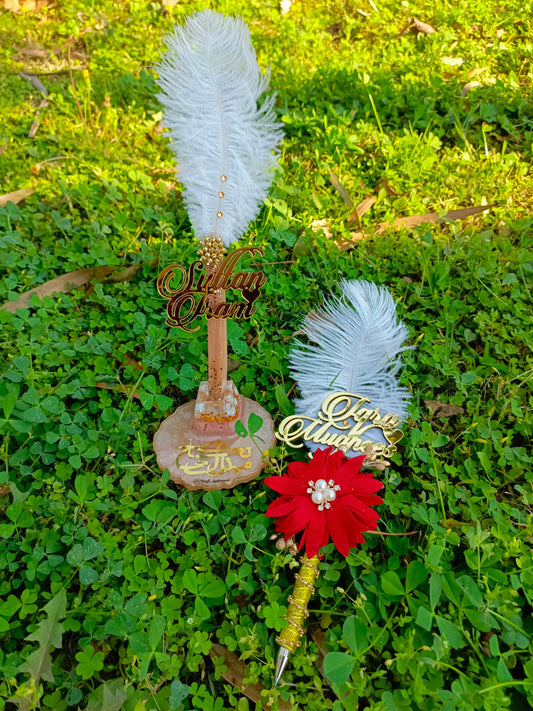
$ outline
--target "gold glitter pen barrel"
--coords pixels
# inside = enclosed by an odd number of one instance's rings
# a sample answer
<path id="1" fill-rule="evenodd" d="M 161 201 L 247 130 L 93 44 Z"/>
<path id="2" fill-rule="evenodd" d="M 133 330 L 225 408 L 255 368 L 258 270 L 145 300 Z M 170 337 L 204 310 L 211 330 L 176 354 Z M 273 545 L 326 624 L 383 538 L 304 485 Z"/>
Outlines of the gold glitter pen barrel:
<path id="1" fill-rule="evenodd" d="M 289 605 L 286 615 L 287 626 L 276 639 L 280 647 L 278 654 L 276 668 L 274 686 L 278 685 L 289 658 L 289 654 L 295 651 L 304 632 L 303 624 L 308 615 L 307 607 L 314 590 L 314 583 L 318 575 L 318 568 L 319 558 L 317 554 L 310 559 L 304 554 L 300 573 L 296 575 L 296 583 L 292 595 L 288 597 Z"/>

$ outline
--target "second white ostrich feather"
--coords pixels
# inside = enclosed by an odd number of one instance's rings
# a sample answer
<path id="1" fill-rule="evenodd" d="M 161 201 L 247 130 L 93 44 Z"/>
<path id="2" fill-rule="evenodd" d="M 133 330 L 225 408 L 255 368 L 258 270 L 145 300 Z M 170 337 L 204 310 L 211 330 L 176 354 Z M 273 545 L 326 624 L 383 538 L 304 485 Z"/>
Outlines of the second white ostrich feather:
<path id="1" fill-rule="evenodd" d="M 184 186 L 184 196 L 189 216 L 197 238 L 201 240 L 207 235 L 219 235 L 227 246 L 242 236 L 257 213 L 268 192 L 277 158 L 276 149 L 282 134 L 273 110 L 274 94 L 266 98 L 258 108 L 258 101 L 267 89 L 268 75 L 261 73 L 251 41 L 249 29 L 243 21 L 207 10 L 188 17 L 184 26 L 179 26 L 165 39 L 168 49 L 159 68 L 159 84 L 163 92 L 158 96 L 164 106 L 164 122 L 171 130 L 172 145 L 177 157 L 179 177 Z"/>
<path id="2" fill-rule="evenodd" d="M 371 399 L 373 408 L 379 408 L 383 414 L 395 414 L 404 419 L 407 415 L 408 390 L 398 385 L 398 372 L 401 366 L 400 353 L 410 347 L 402 345 L 408 336 L 407 328 L 397 319 L 395 303 L 389 291 L 370 282 L 343 280 L 341 284 L 342 294 L 340 298 L 334 297 L 324 303 L 323 307 L 305 317 L 301 330 L 314 344 L 297 343 L 297 347 L 291 354 L 291 372 L 301 392 L 301 398 L 295 401 L 296 413 L 315 417 L 324 399 L 332 392 L 346 392 L 363 396 Z M 375 436 L 375 441 L 384 441 L 378 430 L 374 429 L 368 433 Z M 311 449 L 317 449 L 315 444 L 307 442 Z M 350 452 L 348 456 L 355 456 L 356 452 Z"/>

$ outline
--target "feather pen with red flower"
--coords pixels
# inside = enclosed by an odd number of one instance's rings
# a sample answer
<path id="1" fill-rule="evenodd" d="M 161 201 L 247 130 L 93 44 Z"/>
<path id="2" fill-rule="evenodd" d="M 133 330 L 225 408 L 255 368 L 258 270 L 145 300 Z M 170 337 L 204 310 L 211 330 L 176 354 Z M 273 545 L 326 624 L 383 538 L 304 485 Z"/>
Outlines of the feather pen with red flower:
<path id="1" fill-rule="evenodd" d="M 287 625 L 276 640 L 280 645 L 275 676 L 275 686 L 279 682 L 291 652 L 298 647 L 307 615 L 307 606 L 314 589 L 321 549 L 331 541 L 341 555 L 348 556 L 350 549 L 364 542 L 364 532 L 376 530 L 379 515 L 372 507 L 383 503 L 383 499 L 375 493 L 384 486 L 370 471 L 363 471 L 361 466 L 377 465 L 371 449 L 364 453 L 335 451 L 332 447 L 322 448 L 313 442 L 305 442 L 314 453 L 310 462 L 291 462 L 285 475 L 268 477 L 264 484 L 281 495 L 268 506 L 266 515 L 276 519 L 276 529 L 287 540 L 300 533 L 299 550 L 304 549 L 302 564 L 286 615 Z M 291 358 L 292 372 L 302 396 L 295 406 L 298 413 L 305 414 L 317 410 L 330 394 L 340 390 L 360 396 L 378 404 L 379 408 L 402 419 L 406 417 L 407 391 L 398 384 L 399 358 L 408 331 L 397 318 L 395 302 L 387 289 L 364 281 L 343 281 L 341 298 L 332 298 L 318 311 L 308 315 L 304 321 L 302 331 L 312 341 L 313 345 L 299 343 Z M 382 442 L 383 432 L 370 424 L 365 429 L 365 442 Z"/>
<path id="2" fill-rule="evenodd" d="M 330 537 L 337 551 L 347 557 L 351 548 L 364 541 L 363 532 L 377 529 L 378 514 L 371 507 L 384 501 L 374 493 L 383 487 L 382 483 L 374 479 L 372 471 L 360 471 L 366 455 L 349 459 L 341 452 L 330 449 L 318 450 L 309 463 L 295 461 L 288 464 L 287 476 L 273 476 L 266 479 L 264 484 L 281 495 L 268 508 L 266 515 L 277 519 L 276 528 L 287 540 L 302 531 L 298 549 L 305 548 L 305 553 L 309 559 L 317 555 L 320 549 L 328 544 Z"/>

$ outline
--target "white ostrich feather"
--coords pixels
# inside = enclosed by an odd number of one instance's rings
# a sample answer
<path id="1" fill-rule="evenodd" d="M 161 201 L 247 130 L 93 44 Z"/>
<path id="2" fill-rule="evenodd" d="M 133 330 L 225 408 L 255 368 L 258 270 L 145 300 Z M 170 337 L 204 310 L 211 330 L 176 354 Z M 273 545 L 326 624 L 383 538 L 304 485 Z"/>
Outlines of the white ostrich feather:
<path id="1" fill-rule="evenodd" d="M 324 303 L 323 307 L 305 317 L 301 330 L 314 344 L 305 344 L 299 341 L 290 356 L 291 372 L 301 392 L 301 397 L 295 401 L 295 413 L 315 417 L 327 395 L 333 392 L 346 392 L 370 398 L 372 408 L 380 408 L 381 414 L 395 414 L 403 419 L 407 417 L 408 390 L 398 385 L 398 373 L 401 367 L 400 353 L 411 347 L 402 345 L 408 335 L 406 327 L 397 319 L 395 303 L 389 291 L 370 282 L 342 280 L 342 294 L 340 298 L 334 297 Z M 373 427 L 365 433 L 365 438 L 375 442 L 386 442 L 380 430 Z M 307 446 L 314 452 L 320 445 L 306 441 Z M 350 451 L 347 456 L 355 456 L 359 452 Z"/>
<path id="2" fill-rule="evenodd" d="M 201 240 L 207 235 L 219 235 L 227 246 L 242 236 L 257 213 L 268 192 L 277 158 L 276 148 L 282 137 L 281 125 L 276 122 L 273 108 L 275 94 L 265 98 L 258 108 L 258 101 L 267 89 L 270 73 L 263 74 L 259 68 L 248 28 L 242 20 L 207 10 L 190 16 L 183 26 L 177 26 L 165 39 L 168 50 L 159 67 L 159 85 L 163 92 L 158 96 L 164 107 L 164 122 L 171 131 L 172 146 L 177 158 L 179 177 L 184 186 L 184 200 L 197 238 Z"/>

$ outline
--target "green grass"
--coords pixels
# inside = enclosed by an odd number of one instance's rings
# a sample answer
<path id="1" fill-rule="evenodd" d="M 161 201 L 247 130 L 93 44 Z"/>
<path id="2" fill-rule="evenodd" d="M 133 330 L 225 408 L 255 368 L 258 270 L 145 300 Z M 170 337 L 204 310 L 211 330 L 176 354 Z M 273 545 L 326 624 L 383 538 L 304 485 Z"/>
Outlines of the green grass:
<path id="1" fill-rule="evenodd" d="M 264 697 L 312 710 L 522 710 L 533 706 L 533 625 L 531 348 L 533 79 L 532 2 L 396 3 L 296 2 L 285 16 L 274 2 L 181 2 L 164 11 L 159 3 L 68 1 L 33 14 L 0 12 L 1 193 L 36 188 L 26 202 L 0 209 L 1 303 L 70 270 L 101 265 L 143 265 L 131 282 L 101 284 L 33 302 L 13 315 L 2 309 L 0 524 L 0 709 L 125 709 L 246 709 L 256 707 L 224 679 L 221 663 L 208 657 L 212 643 L 222 644 L 246 661 L 248 678 L 265 684 Z M 274 528 L 264 514 L 271 497 L 259 480 L 230 491 L 191 493 L 174 488 L 156 467 L 151 440 L 166 411 L 192 398 L 206 373 L 205 326 L 195 335 L 167 328 L 154 280 L 166 264 L 192 262 L 195 248 L 167 140 L 161 130 L 154 71 L 165 32 L 187 14 L 208 7 L 245 17 L 262 65 L 270 64 L 286 139 L 270 198 L 244 241 L 264 246 L 267 281 L 253 321 L 229 324 L 234 379 L 241 392 L 258 400 L 280 422 L 293 384 L 286 365 L 290 338 L 304 314 L 344 277 L 374 280 L 392 290 L 416 348 L 406 353 L 403 381 L 412 391 L 411 415 L 392 467 L 386 471 L 381 531 L 400 535 L 372 535 L 345 560 L 327 548 L 309 620 L 315 627 L 292 657 L 282 685 L 272 691 L 277 632 L 294 579 L 291 557 L 268 540 Z M 373 236 L 373 225 L 405 216 L 477 205 L 494 206 L 472 219 Z M 351 211 L 329 180 L 334 172 L 356 203 L 373 194 L 378 200 L 357 225 L 345 225 Z M 50 93 L 35 139 L 27 138 L 41 96 L 18 72 L 37 72 Z M 339 252 L 333 238 L 350 236 L 350 229 L 370 233 L 351 252 Z M 413 15 L 437 28 L 434 34 L 400 33 Z M 455 405 L 456 415 L 434 416 L 426 400 Z M 47 50 L 46 58 L 23 53 L 31 49 Z M 327 653 L 324 676 L 320 671 L 320 649 Z M 326 231 L 311 228 L 316 220 L 325 220 Z M 288 460 L 277 450 L 276 467 Z"/>

